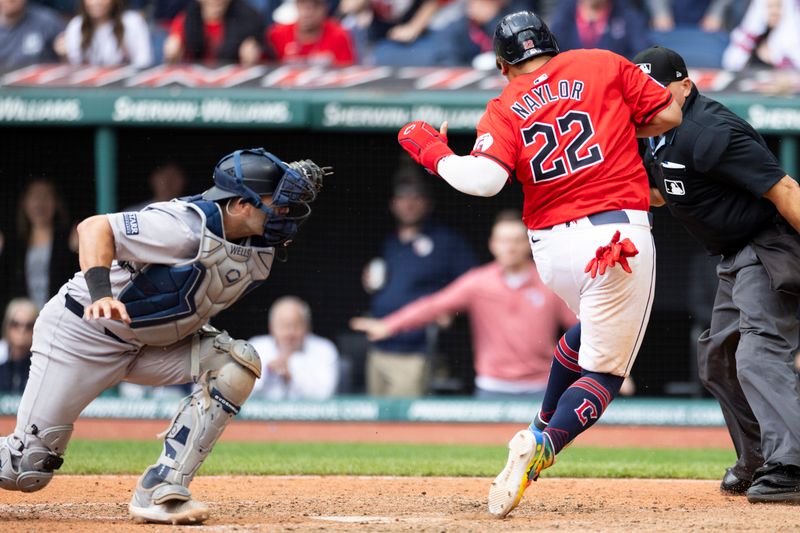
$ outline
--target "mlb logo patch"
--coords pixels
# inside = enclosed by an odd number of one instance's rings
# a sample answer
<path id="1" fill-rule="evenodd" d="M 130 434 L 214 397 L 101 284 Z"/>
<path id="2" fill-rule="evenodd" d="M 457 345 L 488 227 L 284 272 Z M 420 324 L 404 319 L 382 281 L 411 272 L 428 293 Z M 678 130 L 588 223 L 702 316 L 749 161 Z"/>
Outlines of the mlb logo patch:
<path id="1" fill-rule="evenodd" d="M 524 50 L 528 50 L 534 48 L 535 46 L 533 40 L 527 40 L 523 42 L 523 46 Z"/>
<path id="2" fill-rule="evenodd" d="M 125 230 L 126 235 L 139 235 L 139 228 L 138 221 L 136 213 L 123 213 L 123 219 Z"/>
<path id="3" fill-rule="evenodd" d="M 671 180 L 665 179 L 665 188 L 667 193 L 671 195 L 681 195 L 681 196 L 686 194 L 685 188 L 683 182 L 678 180 Z"/>

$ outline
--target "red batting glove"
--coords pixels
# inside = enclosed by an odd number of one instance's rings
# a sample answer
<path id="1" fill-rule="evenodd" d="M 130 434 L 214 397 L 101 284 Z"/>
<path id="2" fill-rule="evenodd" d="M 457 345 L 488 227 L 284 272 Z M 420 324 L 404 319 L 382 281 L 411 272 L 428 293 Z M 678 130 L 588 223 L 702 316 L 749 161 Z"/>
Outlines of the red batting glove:
<path id="1" fill-rule="evenodd" d="M 636 256 L 639 252 L 632 241 L 627 238 L 619 241 L 619 232 L 617 231 L 614 239 L 612 239 L 609 263 L 609 267 L 614 267 L 614 262 L 618 262 L 626 273 L 633 273 L 626 258 Z"/>
<path id="2" fill-rule="evenodd" d="M 607 268 L 612 268 L 618 263 L 625 272 L 633 273 L 626 258 L 635 256 L 639 253 L 634 244 L 630 239 L 626 238 L 620 241 L 620 232 L 616 231 L 609 244 L 598 248 L 594 257 L 587 263 L 585 270 L 593 280 L 599 274 L 604 275 Z"/>
<path id="3" fill-rule="evenodd" d="M 596 256 L 590 260 L 587 264 L 585 268 L 585 272 L 590 274 L 591 278 L 593 279 L 597 276 L 599 268 L 603 268 L 600 272 L 601 276 L 605 273 L 606 265 L 604 257 L 606 250 L 606 246 L 602 246 L 597 248 L 596 252 Z"/>
<path id="4" fill-rule="evenodd" d="M 408 152 L 413 159 L 433 174 L 438 176 L 437 165 L 441 159 L 454 153 L 447 144 L 447 137 L 441 134 L 431 125 L 423 121 L 414 121 L 403 126 L 398 133 L 398 141 L 402 148 Z"/>

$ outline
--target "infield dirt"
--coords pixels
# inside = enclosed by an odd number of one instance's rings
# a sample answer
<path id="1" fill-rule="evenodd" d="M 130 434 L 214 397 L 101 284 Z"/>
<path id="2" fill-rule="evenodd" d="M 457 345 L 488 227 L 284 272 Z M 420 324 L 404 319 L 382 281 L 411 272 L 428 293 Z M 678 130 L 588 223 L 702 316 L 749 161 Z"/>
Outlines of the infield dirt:
<path id="1" fill-rule="evenodd" d="M 718 481 L 543 478 L 529 488 L 519 507 L 505 520 L 492 519 L 486 511 L 486 497 L 491 478 L 421 478 L 282 476 L 198 476 L 192 485 L 193 495 L 211 507 L 211 519 L 202 526 L 194 526 L 190 531 L 395 532 L 462 532 L 473 533 L 515 531 L 637 532 L 644 531 L 742 531 L 753 532 L 800 531 L 800 506 L 751 505 L 742 497 L 725 497 L 718 492 Z M 127 517 L 127 504 L 137 476 L 56 476 L 50 485 L 40 492 L 29 494 L 0 491 L 0 531 L 29 532 L 123 532 L 176 531 L 175 527 L 133 524 Z M 498 444 L 519 428 L 514 425 L 485 425 L 253 423 L 233 423 L 222 439 L 299 441 L 320 439 L 357 441 Z M 730 440 L 723 428 L 629 428 L 600 426 L 583 435 L 578 445 L 613 446 L 693 446 L 730 448 Z M 165 421 L 129 422 L 82 419 L 76 424 L 76 438 L 151 438 L 165 428 Z M 0 418 L 0 435 L 14 428 L 12 418 Z"/>
<path id="2" fill-rule="evenodd" d="M 750 505 L 744 498 L 719 495 L 716 481 L 564 479 L 545 478 L 530 486 L 519 507 L 504 521 L 488 516 L 485 500 L 490 480 L 485 478 L 440 478 L 199 476 L 191 486 L 196 498 L 209 504 L 213 516 L 202 526 L 193 526 L 191 531 L 258 531 L 461 532 L 478 533 L 498 531 L 718 531 L 797 531 L 800 527 L 799 507 L 775 505 Z M 0 492 L 0 521 L 3 531 L 73 532 L 174 531 L 175 527 L 134 524 L 127 519 L 127 504 L 136 476 L 57 476 L 45 490 L 31 494 Z"/>

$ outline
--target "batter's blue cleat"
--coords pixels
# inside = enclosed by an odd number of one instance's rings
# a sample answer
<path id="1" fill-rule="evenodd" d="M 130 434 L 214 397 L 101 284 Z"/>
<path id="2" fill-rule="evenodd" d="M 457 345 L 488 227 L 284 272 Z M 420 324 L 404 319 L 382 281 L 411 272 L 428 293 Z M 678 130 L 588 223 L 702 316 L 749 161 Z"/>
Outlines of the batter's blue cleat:
<path id="1" fill-rule="evenodd" d="M 536 416 L 530 425 L 528 429 L 532 432 L 542 432 L 548 427 L 549 423 L 542 420 L 538 412 Z M 562 450 L 567 448 L 571 446 L 574 441 L 575 440 L 571 440 L 563 446 Z"/>
<path id="2" fill-rule="evenodd" d="M 555 455 L 550 437 L 546 434 L 539 431 L 533 431 L 529 428 L 519 431 L 509 442 L 509 453 L 506 465 L 502 472 L 496 477 L 490 489 L 488 501 L 490 514 L 498 518 L 503 518 L 518 505 L 526 488 L 530 485 L 531 481 L 537 480 L 541 471 L 555 463 Z"/>
<path id="3" fill-rule="evenodd" d="M 548 422 L 543 421 L 541 417 L 541 413 L 537 411 L 537 413 L 529 427 L 529 430 L 533 432 L 539 431 L 540 432 L 544 431 L 548 427 Z"/>

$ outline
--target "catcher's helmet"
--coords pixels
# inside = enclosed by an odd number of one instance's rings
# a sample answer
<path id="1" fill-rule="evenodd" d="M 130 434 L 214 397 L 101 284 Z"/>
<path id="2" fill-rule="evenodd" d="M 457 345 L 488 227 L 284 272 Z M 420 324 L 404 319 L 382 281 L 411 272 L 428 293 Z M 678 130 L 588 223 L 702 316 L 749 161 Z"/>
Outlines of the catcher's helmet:
<path id="1" fill-rule="evenodd" d="M 329 167 L 319 167 L 310 160 L 286 163 L 262 148 L 255 148 L 236 151 L 223 157 L 216 165 L 213 176 L 214 186 L 203 193 L 202 199 L 215 201 L 239 197 L 267 213 L 263 236 L 267 245 L 278 245 L 286 243 L 291 239 L 310 214 L 311 210 L 309 203 L 313 201 L 321 188 L 323 177 L 331 173 Z M 272 195 L 271 205 L 265 205 L 262 201 L 262 195 Z M 288 213 L 279 213 L 274 208 L 289 207 Z"/>
<path id="2" fill-rule="evenodd" d="M 520 11 L 506 16 L 498 23 L 494 35 L 494 49 L 497 57 L 512 65 L 537 56 L 546 54 L 555 55 L 560 51 L 555 37 L 541 18 L 531 11 Z"/>
<path id="3" fill-rule="evenodd" d="M 213 179 L 215 185 L 203 193 L 204 199 L 213 201 L 236 197 L 242 197 L 248 200 L 260 199 L 261 195 L 272 194 L 285 172 L 277 164 L 280 160 L 260 148 L 240 150 L 227 155 L 218 162 L 214 170 Z"/>

